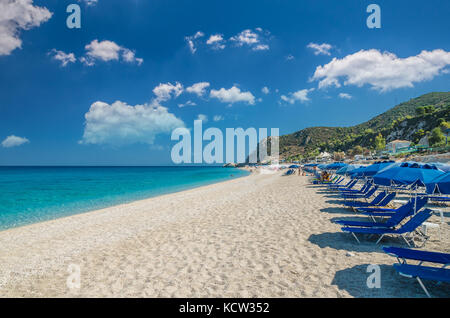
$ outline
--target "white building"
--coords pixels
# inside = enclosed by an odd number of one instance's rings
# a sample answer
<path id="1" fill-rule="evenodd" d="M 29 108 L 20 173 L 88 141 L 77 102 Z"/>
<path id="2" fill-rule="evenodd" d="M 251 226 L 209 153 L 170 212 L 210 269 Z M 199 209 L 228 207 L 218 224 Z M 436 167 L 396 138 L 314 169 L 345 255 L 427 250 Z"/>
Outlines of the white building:
<path id="1" fill-rule="evenodd" d="M 409 147 L 411 144 L 411 142 L 406 140 L 393 140 L 386 145 L 386 150 L 391 153 L 395 154 L 396 153 L 402 148 Z"/>

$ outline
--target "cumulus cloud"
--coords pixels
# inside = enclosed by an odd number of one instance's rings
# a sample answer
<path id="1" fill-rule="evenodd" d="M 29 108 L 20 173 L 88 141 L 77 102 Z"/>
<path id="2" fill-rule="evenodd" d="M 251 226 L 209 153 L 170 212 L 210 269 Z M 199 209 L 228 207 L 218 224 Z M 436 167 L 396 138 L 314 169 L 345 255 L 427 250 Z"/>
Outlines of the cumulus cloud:
<path id="1" fill-rule="evenodd" d="M 303 89 L 293 93 L 290 93 L 287 97 L 286 95 L 282 95 L 281 98 L 282 100 L 288 103 L 293 104 L 297 101 L 299 101 L 303 103 L 310 101 L 310 98 L 308 97 L 308 93 L 314 91 L 314 88 L 310 88 L 312 89 Z"/>
<path id="2" fill-rule="evenodd" d="M 196 83 L 191 86 L 186 88 L 186 91 L 190 93 L 193 93 L 200 97 L 204 95 L 206 93 L 206 89 L 210 86 L 210 83 L 208 82 L 198 82 L 200 83 Z"/>
<path id="3" fill-rule="evenodd" d="M 352 97 L 350 94 L 346 93 L 339 93 L 339 97 L 343 99 L 351 99 Z"/>
<path id="4" fill-rule="evenodd" d="M 89 110 L 85 115 L 85 126 L 81 144 L 101 144 L 119 146 L 127 144 L 142 143 L 153 144 L 156 136 L 159 134 L 170 133 L 173 129 L 185 126 L 182 120 L 178 119 L 174 114 L 168 112 L 167 108 L 156 104 L 152 105 L 147 104 L 131 106 L 121 101 L 117 101 L 110 105 L 104 102 L 99 101 L 92 104 Z"/>
<path id="5" fill-rule="evenodd" d="M 135 62 L 139 65 L 141 65 L 143 63 L 143 59 L 142 58 L 138 58 L 135 56 L 135 52 L 129 49 L 123 48 L 122 51 L 122 57 L 125 62 L 131 63 Z"/>
<path id="6" fill-rule="evenodd" d="M 9 55 L 14 50 L 21 47 L 22 43 L 20 36 L 20 30 L 28 30 L 32 28 L 37 27 L 51 18 L 52 13 L 46 9 L 48 8 L 35 6 L 33 4 L 33 0 L 24 0 L 6 1 L 2 0 L 0 3 L 0 56 L 5 55 Z"/>
<path id="7" fill-rule="evenodd" d="M 363 50 L 340 59 L 335 58 L 329 63 L 325 65 L 317 67 L 311 80 L 319 80 L 319 88 L 331 86 L 341 87 L 340 79 L 344 78 L 344 85 L 355 85 L 359 87 L 368 84 L 374 89 L 381 91 L 388 91 L 394 89 L 405 87 L 413 87 L 415 83 L 431 80 L 436 76 L 442 74 L 447 66 L 450 65 L 450 53 L 441 49 L 437 49 L 432 51 L 423 51 L 418 55 L 405 58 L 399 58 L 395 54 L 388 52 L 381 52 L 375 49 Z"/>
<path id="8" fill-rule="evenodd" d="M 232 104 L 236 102 L 246 102 L 251 105 L 255 105 L 255 99 L 254 95 L 250 92 L 241 92 L 241 91 L 238 87 L 234 86 L 229 89 L 222 88 L 219 90 L 215 90 L 213 88 L 210 92 L 210 97 L 219 99 L 220 101 L 224 103 L 228 103 Z"/>
<path id="9" fill-rule="evenodd" d="M 180 107 L 180 108 L 188 106 L 194 106 L 198 105 L 196 103 L 189 100 L 185 103 L 181 103 L 177 105 Z"/>
<path id="10" fill-rule="evenodd" d="M 190 36 L 186 36 L 185 39 L 192 54 L 194 54 L 196 51 L 196 40 L 202 37 L 204 37 L 204 33 L 201 31 L 199 31 L 194 34 L 195 35 Z"/>
<path id="11" fill-rule="evenodd" d="M 262 51 L 270 49 L 269 42 L 271 35 L 269 31 L 266 31 L 260 28 L 256 28 L 254 29 L 246 29 L 228 39 L 225 39 L 224 35 L 219 33 L 211 34 L 205 41 L 199 40 L 205 36 L 204 32 L 199 31 L 195 34 L 190 36 L 185 36 L 185 40 L 192 54 L 196 53 L 198 44 L 205 44 L 215 50 L 222 50 L 233 44 L 238 47 L 246 46 L 255 51 Z"/>
<path id="12" fill-rule="evenodd" d="M 271 49 L 267 43 L 270 36 L 270 32 L 264 31 L 260 28 L 257 28 L 254 30 L 247 29 L 230 38 L 230 41 L 234 42 L 238 46 L 242 47 L 243 46 L 247 46 L 256 51 L 267 50 Z"/>
<path id="13" fill-rule="evenodd" d="M 267 94 L 265 95 L 269 94 L 270 91 L 268 87 L 266 86 L 264 86 L 261 91 L 263 92 L 261 93 Z"/>
<path id="14" fill-rule="evenodd" d="M 252 48 L 254 51 L 267 50 L 269 50 L 269 45 L 265 44 L 259 44 Z"/>
<path id="15" fill-rule="evenodd" d="M 2 141 L 1 145 L 6 148 L 16 147 L 22 145 L 26 143 L 29 143 L 29 141 L 27 138 L 15 136 L 16 135 L 10 135 Z"/>
<path id="16" fill-rule="evenodd" d="M 225 42 L 222 34 L 213 34 L 215 35 L 211 35 L 206 42 L 206 44 L 211 46 L 212 48 L 217 50 L 222 49 L 224 49 L 226 45 L 224 44 Z"/>
<path id="17" fill-rule="evenodd" d="M 183 86 L 181 83 L 177 82 L 176 81 L 175 85 L 171 83 L 161 83 L 153 89 L 153 93 L 156 95 L 156 99 L 158 102 L 162 101 L 166 101 L 172 98 L 173 97 L 178 97 L 183 91 Z"/>
<path id="18" fill-rule="evenodd" d="M 220 115 L 216 115 L 214 116 L 213 117 L 213 121 L 216 122 L 224 120 L 224 117 Z"/>
<path id="19" fill-rule="evenodd" d="M 74 63 L 76 62 L 76 58 L 74 54 L 75 53 L 66 53 L 62 51 L 54 49 L 52 49 L 48 54 L 52 56 L 53 59 L 59 61 L 63 67 L 67 66 L 68 63 Z"/>
<path id="20" fill-rule="evenodd" d="M 121 46 L 112 41 L 106 40 L 100 42 L 96 39 L 91 42 L 85 46 L 86 52 L 86 56 L 81 58 L 80 57 L 80 61 L 89 66 L 94 65 L 96 60 L 105 61 L 103 62 L 114 61 L 118 61 L 120 57 L 124 61 L 128 63 L 136 63 L 141 66 L 143 60 L 142 58 L 138 58 L 135 56 L 135 52 L 127 48 Z"/>
<path id="21" fill-rule="evenodd" d="M 313 43 L 309 43 L 307 46 L 307 48 L 309 48 L 313 50 L 315 55 L 331 55 L 330 50 L 331 50 L 333 46 L 329 44 L 325 43 L 321 44 Z"/>

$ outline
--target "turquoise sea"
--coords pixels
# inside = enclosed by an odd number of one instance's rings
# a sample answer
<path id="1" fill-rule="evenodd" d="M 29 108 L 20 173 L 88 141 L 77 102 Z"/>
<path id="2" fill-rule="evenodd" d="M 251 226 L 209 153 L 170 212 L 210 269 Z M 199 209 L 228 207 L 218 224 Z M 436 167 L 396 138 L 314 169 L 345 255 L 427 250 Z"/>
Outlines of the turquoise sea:
<path id="1" fill-rule="evenodd" d="M 0 230 L 48 220 L 98 209 L 132 201 L 183 190 L 247 175 L 248 172 L 233 168 L 211 167 L 0 167 Z"/>

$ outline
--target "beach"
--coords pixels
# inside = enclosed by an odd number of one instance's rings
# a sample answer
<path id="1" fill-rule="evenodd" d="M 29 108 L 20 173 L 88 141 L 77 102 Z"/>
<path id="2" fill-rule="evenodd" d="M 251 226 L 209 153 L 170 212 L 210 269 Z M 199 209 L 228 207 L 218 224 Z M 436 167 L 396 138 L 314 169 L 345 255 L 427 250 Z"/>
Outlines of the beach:
<path id="1" fill-rule="evenodd" d="M 309 183 L 309 178 L 304 176 L 283 176 L 278 172 L 274 174 L 253 173 L 249 176 L 76 215 L 10 229 L 0 232 L 0 296 L 5 297 L 425 297 L 423 291 L 415 280 L 399 276 L 392 267 L 396 259 L 383 253 L 381 245 L 405 246 L 399 239 L 386 237 L 379 245 L 375 245 L 375 238 L 363 239 L 360 245 L 348 234 L 340 231 L 340 226 L 331 222 L 335 218 L 357 216 L 352 211 L 342 208 L 337 199 Z M 431 237 L 425 246 L 427 250 L 450 252 L 448 230 L 442 227 L 442 241 L 436 231 L 430 231 Z M 369 275 L 366 268 L 371 264 L 380 265 L 381 288 L 368 288 L 366 282 Z M 426 282 L 433 296 L 449 297 L 447 286 L 438 286 L 433 282 Z M 74 268 L 79 268 L 80 288 L 66 284 Z M 437 221 L 434 215 L 430 222 Z"/>

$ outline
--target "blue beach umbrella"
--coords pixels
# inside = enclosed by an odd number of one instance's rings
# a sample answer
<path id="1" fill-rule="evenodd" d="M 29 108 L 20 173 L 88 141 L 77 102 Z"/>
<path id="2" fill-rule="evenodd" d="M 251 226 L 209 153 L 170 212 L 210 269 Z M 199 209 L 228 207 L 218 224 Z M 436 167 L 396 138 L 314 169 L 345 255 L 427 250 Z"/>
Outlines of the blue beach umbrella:
<path id="1" fill-rule="evenodd" d="M 342 175 L 346 174 L 351 173 L 351 171 L 360 167 L 360 165 L 359 165 L 350 164 L 346 166 L 341 168 L 336 171 L 336 174 Z"/>
<path id="2" fill-rule="evenodd" d="M 291 165 L 287 168 L 298 168 L 301 166 L 297 165 Z"/>
<path id="3" fill-rule="evenodd" d="M 450 170 L 450 165 L 448 164 L 447 164 L 436 162 L 432 163 L 427 163 L 427 165 L 434 166 L 441 170 L 445 172 L 449 172 Z"/>
<path id="4" fill-rule="evenodd" d="M 432 194 L 436 192 L 438 193 L 445 194 L 450 194 L 450 172 L 448 172 L 441 175 L 427 183 L 426 184 L 427 193 Z"/>
<path id="5" fill-rule="evenodd" d="M 375 163 L 366 167 L 362 173 L 365 176 L 372 176 L 376 174 L 382 170 L 391 166 L 396 163 L 394 162 L 396 161 L 378 161 L 380 162 L 375 162 Z"/>
<path id="6" fill-rule="evenodd" d="M 395 164 L 394 163 L 394 167 L 389 167 L 386 169 L 381 170 L 381 171 L 373 176 L 374 183 L 382 185 L 389 186 L 393 183 L 398 184 L 408 184 L 417 183 L 418 186 L 425 186 L 426 183 L 430 183 L 431 181 L 444 173 L 443 171 L 433 167 L 421 165 L 417 163 L 403 163 L 399 165 Z"/>
<path id="7" fill-rule="evenodd" d="M 336 170 L 347 166 L 348 164 L 340 162 L 336 162 L 331 164 L 330 164 L 325 167 L 325 169 L 330 170 Z"/>
<path id="8" fill-rule="evenodd" d="M 349 173 L 352 178 L 360 177 L 364 175 L 364 173 L 367 168 L 367 166 L 364 166 L 360 165 L 359 167 L 353 170 Z"/>

